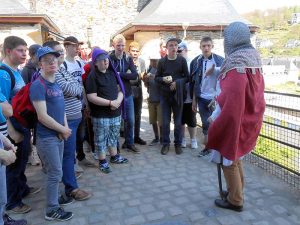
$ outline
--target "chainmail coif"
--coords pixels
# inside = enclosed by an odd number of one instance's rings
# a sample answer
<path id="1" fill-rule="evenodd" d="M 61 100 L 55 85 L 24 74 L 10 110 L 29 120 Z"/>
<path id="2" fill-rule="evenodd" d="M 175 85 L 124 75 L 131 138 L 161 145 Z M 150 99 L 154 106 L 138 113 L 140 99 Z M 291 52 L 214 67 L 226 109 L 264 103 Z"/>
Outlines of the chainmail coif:
<path id="1" fill-rule="evenodd" d="M 250 31 L 247 25 L 241 22 L 232 22 L 224 31 L 224 42 L 225 60 L 221 68 L 221 74 L 223 74 L 234 68 L 261 68 L 261 61 L 260 56 L 257 50 L 252 46 L 250 38 Z"/>

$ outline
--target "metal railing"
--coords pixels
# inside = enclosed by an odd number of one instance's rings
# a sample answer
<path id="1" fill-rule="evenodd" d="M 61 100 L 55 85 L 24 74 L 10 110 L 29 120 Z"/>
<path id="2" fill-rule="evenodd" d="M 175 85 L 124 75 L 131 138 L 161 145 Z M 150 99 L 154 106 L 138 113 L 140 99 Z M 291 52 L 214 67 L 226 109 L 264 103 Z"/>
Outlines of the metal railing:
<path id="1" fill-rule="evenodd" d="M 282 179 L 296 189 L 300 189 L 300 95 L 282 93 L 266 91 L 265 90 L 266 108 L 263 125 L 255 150 L 245 158 L 249 161 L 264 169 Z"/>

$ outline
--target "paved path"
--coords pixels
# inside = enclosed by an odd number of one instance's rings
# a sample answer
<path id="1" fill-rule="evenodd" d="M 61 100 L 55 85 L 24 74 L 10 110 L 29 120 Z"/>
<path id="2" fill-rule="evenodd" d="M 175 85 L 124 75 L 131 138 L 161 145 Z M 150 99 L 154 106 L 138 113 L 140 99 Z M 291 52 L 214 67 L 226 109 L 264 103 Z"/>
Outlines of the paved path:
<path id="1" fill-rule="evenodd" d="M 61 224 L 84 225 L 88 224 L 107 225 L 218 225 L 249 225 L 300 225 L 300 192 L 291 190 L 288 185 L 253 165 L 245 164 L 245 170 L 246 182 L 244 211 L 239 213 L 217 208 L 213 205 L 214 199 L 218 197 L 217 177 L 216 166 L 209 162 L 207 158 L 197 158 L 198 151 L 186 148 L 181 156 L 175 155 L 173 146 L 167 156 L 160 155 L 160 147 L 139 146 L 143 152 L 138 155 L 127 152 L 122 152 L 130 161 L 128 165 L 112 165 L 113 172 L 107 175 L 102 173 L 96 168 L 86 168 L 84 174 L 79 180 L 79 186 L 91 192 L 93 196 L 90 200 L 82 202 L 75 202 L 65 208 L 74 212 L 74 218 L 67 222 L 48 222 L 43 219 L 44 214 L 45 194 L 44 190 L 40 193 L 24 201 L 33 207 L 31 212 L 22 216 L 13 216 L 17 218 L 26 218 L 31 225 Z M 43 174 L 40 167 L 29 166 L 27 172 L 29 184 L 33 186 L 43 186 Z M 152 140 L 152 132 L 150 127 L 147 123 L 147 112 L 143 109 L 143 128 L 142 137 L 148 141 Z"/>

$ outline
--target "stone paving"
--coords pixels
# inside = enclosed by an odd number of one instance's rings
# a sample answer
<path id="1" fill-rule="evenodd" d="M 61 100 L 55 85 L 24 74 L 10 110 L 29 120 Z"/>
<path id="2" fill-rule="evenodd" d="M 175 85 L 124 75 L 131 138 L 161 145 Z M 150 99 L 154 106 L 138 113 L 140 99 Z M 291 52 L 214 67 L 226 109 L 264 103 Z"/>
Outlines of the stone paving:
<path id="1" fill-rule="evenodd" d="M 80 187 L 92 193 L 93 197 L 87 201 L 75 202 L 64 208 L 73 212 L 74 216 L 72 220 L 65 222 L 48 222 L 44 220 L 45 189 L 38 194 L 28 198 L 23 201 L 32 206 L 32 211 L 24 215 L 13 215 L 14 218 L 26 218 L 30 224 L 35 225 L 57 224 L 84 225 L 90 224 L 105 225 L 249 225 L 300 225 L 300 191 L 293 190 L 286 184 L 261 169 L 249 164 L 245 163 L 245 175 L 246 179 L 244 211 L 240 213 L 214 207 L 214 199 L 218 197 L 217 174 L 216 166 L 208 161 L 208 157 L 198 158 L 197 154 L 201 147 L 197 150 L 186 148 L 182 155 L 176 156 L 173 146 L 167 156 L 160 155 L 160 146 L 138 146 L 141 150 L 142 154 L 137 154 L 121 151 L 130 161 L 125 165 L 112 165 L 112 173 L 107 175 L 102 173 L 96 168 L 85 168 L 84 174 L 79 180 Z M 29 166 L 27 170 L 28 182 L 31 186 L 44 186 L 43 175 L 40 167 Z M 151 127 L 147 124 L 148 118 L 148 112 L 143 108 L 142 121 L 142 137 L 149 142 L 153 137 Z"/>

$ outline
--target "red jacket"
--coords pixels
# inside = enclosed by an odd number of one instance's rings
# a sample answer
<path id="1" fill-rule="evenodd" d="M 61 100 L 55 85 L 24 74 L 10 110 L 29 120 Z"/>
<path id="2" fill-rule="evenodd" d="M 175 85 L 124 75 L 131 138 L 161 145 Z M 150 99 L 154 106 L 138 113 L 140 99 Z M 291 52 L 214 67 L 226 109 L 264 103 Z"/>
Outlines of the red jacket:
<path id="1" fill-rule="evenodd" d="M 88 75 L 90 72 L 90 63 L 86 63 L 88 64 L 84 65 L 84 69 L 85 73 L 83 74 L 82 75 L 82 80 L 84 84 L 86 80 L 88 76 Z"/>
<path id="2" fill-rule="evenodd" d="M 221 112 L 214 122 L 210 125 L 208 133 L 208 142 L 206 148 L 218 150 L 221 155 L 230 160 L 234 161 L 245 155 L 254 149 L 262 124 L 265 107 L 264 92 L 264 83 L 263 76 L 258 69 L 255 70 L 256 74 L 252 74 L 252 69 L 247 68 L 244 74 L 239 73 L 236 69 L 230 70 L 223 79 L 220 80 L 221 94 L 217 97 L 217 101 L 221 108 Z"/>

